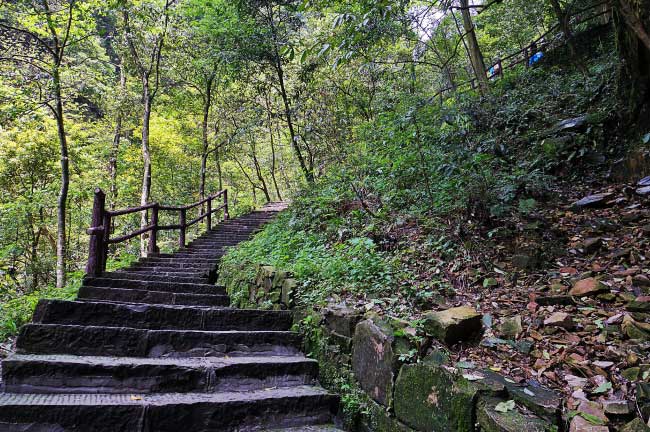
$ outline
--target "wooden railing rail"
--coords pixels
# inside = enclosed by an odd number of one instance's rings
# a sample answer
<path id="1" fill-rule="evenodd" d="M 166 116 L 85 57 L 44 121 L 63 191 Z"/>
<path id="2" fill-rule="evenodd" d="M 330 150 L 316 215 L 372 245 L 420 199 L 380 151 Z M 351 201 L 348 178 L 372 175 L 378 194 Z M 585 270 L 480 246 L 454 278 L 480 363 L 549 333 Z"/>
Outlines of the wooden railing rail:
<path id="1" fill-rule="evenodd" d="M 219 212 L 223 211 L 223 220 L 229 220 L 228 205 L 228 190 L 223 190 L 195 203 L 183 206 L 170 206 L 153 203 L 141 206 L 119 210 L 106 210 L 105 205 L 105 193 L 99 188 L 95 190 L 92 215 L 92 227 L 86 230 L 90 237 L 89 252 L 89 257 L 86 267 L 86 273 L 90 276 L 99 276 L 105 271 L 109 245 L 121 243 L 150 231 L 148 253 L 152 254 L 159 252 L 157 241 L 159 231 L 179 230 L 179 247 L 184 247 L 186 243 L 186 232 L 188 228 L 206 219 L 206 230 L 210 231 L 212 227 L 212 215 Z M 117 237 L 111 238 L 111 224 L 115 217 L 136 213 L 150 210 L 150 223 L 146 226 L 127 234 Z M 179 212 L 179 223 L 171 225 L 159 225 L 159 211 Z M 205 209 L 197 218 L 187 221 L 187 211 L 205 205 Z M 216 207 L 212 205 L 217 198 L 222 198 L 223 203 Z"/>

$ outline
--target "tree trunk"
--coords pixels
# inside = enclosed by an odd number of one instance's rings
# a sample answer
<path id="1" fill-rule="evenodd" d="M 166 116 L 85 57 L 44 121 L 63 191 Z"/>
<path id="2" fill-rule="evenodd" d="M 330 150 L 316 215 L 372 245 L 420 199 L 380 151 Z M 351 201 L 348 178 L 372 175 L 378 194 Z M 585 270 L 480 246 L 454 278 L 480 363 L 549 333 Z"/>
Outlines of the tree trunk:
<path id="1" fill-rule="evenodd" d="M 618 0 L 615 4 L 615 12 L 614 16 L 617 33 L 617 46 L 621 59 L 621 72 L 619 80 L 619 97 L 626 108 L 623 114 L 626 121 L 631 123 L 646 124 L 650 121 L 650 38 L 644 24 L 650 22 L 650 4 L 646 1 L 640 2 L 636 8 L 632 8 L 628 0 Z"/>
<path id="2" fill-rule="evenodd" d="M 572 40 L 572 32 L 570 26 L 569 19 L 569 15 L 562 8 L 558 0 L 550 0 L 554 13 L 560 25 L 560 29 L 561 29 L 568 46 L 570 54 L 572 59 L 577 59 L 577 52 Z"/>
<path id="3" fill-rule="evenodd" d="M 212 93 L 212 87 L 215 76 L 213 75 L 208 78 L 206 84 L 203 108 L 202 129 L 202 151 L 201 166 L 199 190 L 200 200 L 203 200 L 206 196 L 205 191 L 207 160 L 209 153 L 208 126 L 210 107 L 211 109 Z M 202 207 L 202 213 L 204 208 Z"/>
<path id="4" fill-rule="evenodd" d="M 267 5 L 268 13 L 269 11 L 268 20 L 274 43 L 274 52 L 273 65 L 276 71 L 282 99 L 284 106 L 287 125 L 290 133 L 291 145 L 304 176 L 308 183 L 314 183 L 314 177 L 313 172 L 307 166 L 299 146 L 298 139 L 295 131 L 289 98 L 286 89 L 284 76 L 284 72 L 282 64 L 282 59 L 278 50 L 278 44 L 275 24 L 274 21 L 272 7 Z"/>
<path id="5" fill-rule="evenodd" d="M 142 78 L 143 88 L 143 97 L 144 107 L 143 114 L 142 137 L 143 171 L 143 176 L 140 205 L 143 206 L 149 202 L 151 191 L 151 159 L 149 141 L 151 112 L 152 106 L 152 97 L 150 91 L 148 75 L 144 74 Z M 147 243 L 148 233 L 141 234 L 141 255 L 146 257 L 147 251 Z M 141 228 L 147 227 L 148 223 L 147 211 L 141 211 Z"/>
<path id="6" fill-rule="evenodd" d="M 63 288 L 66 284 L 66 217 L 67 201 L 69 186 L 69 164 L 67 138 L 65 130 L 59 66 L 56 65 L 53 72 L 53 77 L 55 104 L 55 114 L 57 125 L 58 138 L 60 146 L 61 184 L 58 200 L 57 211 L 57 232 L 56 255 L 56 288 Z"/>
<path id="7" fill-rule="evenodd" d="M 252 144 L 252 157 L 255 169 L 256 174 L 262 186 L 261 189 L 263 191 L 265 198 L 268 203 L 272 201 L 267 185 L 262 173 L 260 164 L 256 154 L 256 145 Z M 254 143 L 252 140 L 251 143 Z"/>
<path id="8" fill-rule="evenodd" d="M 119 151 L 121 141 L 123 116 L 122 112 L 123 106 L 123 101 L 120 100 L 117 113 L 116 120 L 113 143 L 109 163 L 110 187 L 110 202 L 109 206 L 111 210 L 115 210 L 118 193 L 117 184 L 117 175 Z M 126 91 L 126 76 L 123 65 L 121 63 L 118 67 L 120 76 L 120 99 L 121 99 Z"/>
<path id="9" fill-rule="evenodd" d="M 299 164 L 304 176 L 308 183 L 314 183 L 314 178 L 313 173 L 308 168 L 298 144 L 298 138 L 295 132 L 289 99 L 286 91 L 284 79 L 284 74 L 281 63 L 281 60 L 278 53 L 276 60 L 276 70 L 280 86 L 281 94 L 284 106 L 287 125 L 289 130 L 292 148 L 298 160 Z"/>
<path id="10" fill-rule="evenodd" d="M 220 158 L 220 151 L 218 147 L 215 151 L 215 159 L 217 170 L 219 189 L 220 191 L 223 190 L 223 177 Z"/>
<path id="11" fill-rule="evenodd" d="M 463 26 L 466 33 L 470 60 L 473 69 L 478 82 L 479 88 L 482 94 L 487 92 L 489 88 L 489 79 L 487 78 L 486 69 L 483 56 L 479 46 L 474 27 L 469 6 L 468 0 L 460 0 L 462 19 L 463 17 Z"/>
<path id="12" fill-rule="evenodd" d="M 276 156 L 274 139 L 272 119 L 271 114 L 270 97 L 269 93 L 265 93 L 265 100 L 267 112 L 267 122 L 270 140 L 271 151 L 272 155 L 271 171 L 271 175 L 275 190 L 279 201 L 283 201 L 283 199 L 279 189 L 276 177 Z"/>

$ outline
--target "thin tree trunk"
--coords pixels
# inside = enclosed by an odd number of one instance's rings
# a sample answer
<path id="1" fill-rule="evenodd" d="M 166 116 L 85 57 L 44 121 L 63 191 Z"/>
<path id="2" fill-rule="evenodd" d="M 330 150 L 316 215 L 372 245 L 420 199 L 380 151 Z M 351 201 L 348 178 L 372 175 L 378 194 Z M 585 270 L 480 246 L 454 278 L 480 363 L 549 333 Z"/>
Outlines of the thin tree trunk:
<path id="1" fill-rule="evenodd" d="M 262 185 L 261 188 L 265 196 L 267 203 L 272 201 L 268 187 L 262 173 L 261 166 L 257 157 L 256 151 L 256 147 L 254 137 L 251 136 L 251 157 L 252 157 L 257 177 Z"/>
<path id="2" fill-rule="evenodd" d="M 274 140 L 274 136 L 272 128 L 272 122 L 270 102 L 270 98 L 268 92 L 265 95 L 265 100 L 267 112 L 267 122 L 270 140 L 271 150 L 272 154 L 271 175 L 275 190 L 279 201 L 283 201 L 283 199 L 279 189 L 276 177 L 276 156 Z"/>
<path id="3" fill-rule="evenodd" d="M 202 149 L 201 166 L 199 190 L 200 200 L 203 200 L 206 196 L 205 189 L 207 166 L 207 160 L 209 153 L 208 126 L 209 116 L 212 98 L 212 87 L 215 76 L 213 73 L 208 79 L 206 83 L 204 102 L 203 107 L 202 130 Z M 202 214 L 204 210 L 204 206 L 202 206 Z"/>
<path id="4" fill-rule="evenodd" d="M 58 198 L 57 211 L 57 232 L 56 255 L 56 288 L 63 288 L 66 284 L 66 217 L 67 201 L 69 186 L 69 163 L 67 139 L 65 130 L 59 66 L 57 63 L 53 72 L 53 77 L 55 104 L 55 114 L 57 125 L 58 136 L 60 147 L 61 185 Z"/>
<path id="5" fill-rule="evenodd" d="M 143 173 L 143 177 L 140 203 L 142 207 L 149 202 L 151 191 L 151 159 L 149 142 L 151 110 L 152 106 L 152 98 L 150 91 L 148 76 L 145 73 L 142 78 L 143 86 L 143 97 L 144 107 L 143 114 L 142 137 Z M 142 256 L 146 256 L 147 252 L 147 246 L 146 241 L 148 237 L 147 233 L 141 234 L 141 244 L 140 251 Z M 141 228 L 148 226 L 148 215 L 146 211 L 141 211 Z"/>
<path id="6" fill-rule="evenodd" d="M 121 143 L 123 115 L 122 111 L 123 105 L 121 100 L 120 100 L 117 113 L 116 120 L 113 143 L 109 163 L 110 187 L 110 201 L 109 205 L 112 211 L 115 209 L 118 195 L 117 180 L 117 175 L 119 151 L 120 143 Z M 121 99 L 126 91 L 126 76 L 123 65 L 121 63 L 118 67 L 120 76 L 120 99 Z"/>
<path id="7" fill-rule="evenodd" d="M 287 125 L 290 133 L 291 145 L 304 176 L 308 183 L 314 183 L 314 177 L 313 173 L 307 166 L 298 143 L 298 138 L 294 127 L 290 101 L 286 89 L 281 57 L 278 50 L 277 37 L 272 7 L 267 5 L 267 9 L 269 14 L 268 20 L 274 41 L 274 67 L 276 71 L 281 95 L 283 101 Z"/>
<path id="8" fill-rule="evenodd" d="M 299 164 L 304 176 L 308 183 L 314 183 L 314 178 L 313 173 L 308 168 L 299 146 L 293 123 L 291 108 L 288 96 L 286 91 L 284 79 L 284 73 L 282 68 L 281 61 L 278 54 L 276 61 L 276 70 L 280 86 L 281 94 L 284 106 L 287 125 L 289 130 L 292 148 L 298 160 Z"/>
<path id="9" fill-rule="evenodd" d="M 475 29 L 470 12 L 468 0 L 460 0 L 461 8 L 461 12 L 463 20 L 463 25 L 467 38 L 470 61 L 476 76 L 481 93 L 486 93 L 489 88 L 489 79 L 487 78 L 486 69 L 483 56 L 476 36 Z"/>
<path id="10" fill-rule="evenodd" d="M 217 170 L 219 189 L 220 191 L 223 190 L 223 176 L 222 172 L 220 156 L 220 151 L 218 147 L 215 151 L 215 159 Z"/>

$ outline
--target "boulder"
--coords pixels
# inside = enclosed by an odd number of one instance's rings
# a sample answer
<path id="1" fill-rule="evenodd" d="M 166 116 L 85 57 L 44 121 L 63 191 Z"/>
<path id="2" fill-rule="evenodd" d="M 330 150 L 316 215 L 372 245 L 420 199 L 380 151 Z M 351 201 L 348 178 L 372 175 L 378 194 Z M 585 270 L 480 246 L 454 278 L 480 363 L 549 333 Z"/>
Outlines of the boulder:
<path id="1" fill-rule="evenodd" d="M 360 311 L 354 309 L 342 304 L 335 304 L 327 307 L 324 312 L 325 321 L 328 329 L 341 335 L 350 338 L 354 335 L 355 328 L 363 316 Z"/>
<path id="2" fill-rule="evenodd" d="M 625 315 L 622 325 L 623 332 L 626 334 L 629 339 L 638 340 L 643 342 L 650 341 L 650 324 L 635 321 L 630 315 Z"/>
<path id="3" fill-rule="evenodd" d="M 513 266 L 519 269 L 524 270 L 534 267 L 533 262 L 534 261 L 532 257 L 528 255 L 522 254 L 518 254 L 513 256 L 511 261 Z"/>
<path id="4" fill-rule="evenodd" d="M 570 291 L 569 294 L 573 296 L 580 297 L 595 295 L 606 292 L 608 292 L 611 290 L 607 286 L 598 280 L 594 278 L 587 278 L 577 281 L 573 287 Z"/>
<path id="5" fill-rule="evenodd" d="M 648 176 L 638 181 L 637 185 L 641 187 L 646 187 L 650 186 L 650 176 Z"/>
<path id="6" fill-rule="evenodd" d="M 632 281 L 635 286 L 642 287 L 650 287 L 650 278 L 647 276 L 643 274 L 638 274 L 634 276 L 633 275 Z"/>
<path id="7" fill-rule="evenodd" d="M 626 305 L 626 310 L 633 312 L 637 312 L 646 313 L 650 312 L 650 296 L 641 296 L 630 302 Z"/>
<path id="8" fill-rule="evenodd" d="M 473 308 L 466 306 L 462 306 L 438 312 L 430 312 L 425 314 L 423 318 L 423 327 L 426 333 L 445 343 L 450 345 L 460 341 L 465 341 L 475 339 L 480 335 L 482 328 L 482 315 Z"/>
<path id="9" fill-rule="evenodd" d="M 513 316 L 515 317 L 504 318 L 498 328 L 499 334 L 503 337 L 514 339 L 523 331 L 522 320 L 520 315 Z"/>
<path id="10" fill-rule="evenodd" d="M 557 123 L 551 128 L 550 132 L 552 133 L 567 132 L 584 130 L 589 123 L 589 116 L 585 114 L 578 117 L 563 120 Z"/>
<path id="11" fill-rule="evenodd" d="M 395 413 L 398 420 L 410 427 L 419 431 L 437 431 L 474 432 L 473 416 L 474 406 L 474 399 L 477 394 L 477 388 L 447 367 L 430 364 L 416 364 L 412 365 L 404 365 L 401 369 L 395 385 Z"/>
<path id="12" fill-rule="evenodd" d="M 362 389 L 366 391 L 374 401 L 391 408 L 394 383 L 399 364 L 398 355 L 394 350 L 395 339 L 391 329 L 378 325 L 371 320 L 364 320 L 357 325 L 354 333 L 352 362 L 354 374 Z"/>
<path id="13" fill-rule="evenodd" d="M 609 432 L 609 428 L 604 425 L 597 425 L 592 423 L 577 414 L 571 421 L 570 426 L 569 432 Z"/>
<path id="14" fill-rule="evenodd" d="M 550 327 L 561 327 L 567 329 L 574 328 L 575 324 L 572 318 L 568 313 L 562 312 L 556 312 L 544 320 L 544 325 Z"/>
<path id="15" fill-rule="evenodd" d="M 524 384 L 519 384 L 507 379 L 500 375 L 489 370 L 482 371 L 487 379 L 496 382 L 501 382 L 504 386 L 507 392 L 509 398 L 524 406 L 532 412 L 537 415 L 552 423 L 556 422 L 559 416 L 562 403 L 562 396 L 552 390 L 542 387 L 535 381 L 529 381 Z"/>
<path id="16" fill-rule="evenodd" d="M 500 412 L 495 409 L 499 403 L 505 402 L 503 400 L 495 397 L 481 396 L 478 401 L 476 416 L 481 432 L 546 432 L 553 429 L 552 425 L 546 421 L 533 415 L 526 415 L 517 407 L 506 412 Z"/>
<path id="17" fill-rule="evenodd" d="M 596 238 L 589 238 L 584 241 L 581 246 L 581 248 L 585 253 L 589 254 L 593 253 L 597 251 L 601 248 L 603 244 L 603 240 L 599 237 L 594 237 Z"/>
<path id="18" fill-rule="evenodd" d="M 607 417 L 601 404 L 591 401 L 586 400 L 582 400 L 579 405 L 577 409 L 578 414 L 592 423 L 596 423 L 602 425 L 606 425 L 609 421 Z"/>
<path id="19" fill-rule="evenodd" d="M 572 207 L 577 210 L 587 208 L 595 208 L 602 207 L 606 206 L 609 200 L 614 195 L 611 193 L 601 193 L 597 194 L 589 195 L 573 203 Z"/>
<path id="20" fill-rule="evenodd" d="M 646 196 L 650 195 L 650 186 L 646 186 L 647 187 L 638 188 L 635 193 L 641 196 Z"/>
<path id="21" fill-rule="evenodd" d="M 624 400 L 608 400 L 603 402 L 603 406 L 605 414 L 613 416 L 626 416 L 630 414 L 631 410 L 628 401 Z"/>
<path id="22" fill-rule="evenodd" d="M 296 289 L 298 285 L 298 281 L 292 278 L 288 278 L 283 281 L 281 287 L 281 299 L 282 303 L 288 307 L 292 307 L 294 302 L 293 301 L 294 296 Z"/>
<path id="23" fill-rule="evenodd" d="M 620 429 L 620 432 L 650 432 L 650 427 L 647 426 L 641 419 L 637 417 L 625 425 Z"/>
<path id="24" fill-rule="evenodd" d="M 401 423 L 387 412 L 386 408 L 370 400 L 367 407 L 369 413 L 363 421 L 366 430 L 377 432 L 416 432 L 416 431 Z"/>

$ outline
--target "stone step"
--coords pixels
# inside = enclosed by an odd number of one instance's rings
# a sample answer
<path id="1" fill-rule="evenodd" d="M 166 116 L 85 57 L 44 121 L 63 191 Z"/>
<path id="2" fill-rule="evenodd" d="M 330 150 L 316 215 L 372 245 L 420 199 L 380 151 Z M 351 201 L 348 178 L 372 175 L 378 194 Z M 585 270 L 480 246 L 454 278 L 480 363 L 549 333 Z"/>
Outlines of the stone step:
<path id="1" fill-rule="evenodd" d="M 97 278 L 87 278 L 83 281 L 85 286 L 125 289 L 131 289 L 151 291 L 199 294 L 222 295 L 226 295 L 225 287 L 213 285 L 205 283 L 200 284 L 180 283 L 156 281 L 148 281 L 124 279 L 119 279 L 99 277 Z"/>
<path id="2" fill-rule="evenodd" d="M 18 354 L 63 354 L 89 356 L 97 355 L 104 356 L 135 357 L 187 357 L 273 355 L 297 355 L 300 351 L 301 339 L 298 333 L 286 331 L 208 331 L 186 330 L 153 330 L 129 328 L 49 324 L 29 324 L 22 327 L 17 340 Z"/>
<path id="3" fill-rule="evenodd" d="M 230 306 L 230 300 L 228 296 L 222 295 L 195 294 L 129 289 L 124 289 L 101 287 L 94 287 L 85 285 L 80 288 L 78 295 L 78 299 L 89 299 L 103 301 L 130 303 L 138 303 L 168 305 L 216 306 Z"/>
<path id="4" fill-rule="evenodd" d="M 154 274 L 171 274 L 169 275 L 179 274 L 184 273 L 182 274 L 192 275 L 195 277 L 206 277 L 209 279 L 213 276 L 211 271 L 203 269 L 181 268 L 176 267 L 160 266 L 139 266 L 135 265 L 128 268 L 127 271 L 132 273 L 139 272 L 144 272 Z"/>
<path id="5" fill-rule="evenodd" d="M 64 355 L 13 355 L 2 362 L 5 391 L 13 393 L 137 393 L 209 393 L 233 391 L 251 391 L 269 388 L 291 387 L 314 384 L 318 369 L 318 363 L 303 356 L 204 358 L 157 358 L 107 357 L 88 357 Z"/>
<path id="6" fill-rule="evenodd" d="M 75 394 L 0 394 L 0 430 L 87 432 L 140 432 L 144 430 L 160 432 L 176 432 L 180 431 L 203 432 L 217 431 L 230 432 L 260 431 L 260 426 L 269 429 L 288 427 L 298 427 L 330 423 L 338 405 L 338 398 L 317 387 L 302 386 L 298 387 L 269 389 L 247 392 L 226 392 L 209 394 L 181 393 L 143 395 Z"/>
<path id="7" fill-rule="evenodd" d="M 160 260 L 156 259 L 152 259 L 151 261 L 145 259 L 145 260 L 137 262 L 131 264 L 130 269 L 137 268 L 149 268 L 151 267 L 158 268 L 162 267 L 178 269 L 184 269 L 190 271 L 201 271 L 205 270 L 209 271 L 217 267 L 217 259 L 210 262 L 204 262 L 184 261 L 164 259 Z"/>
<path id="8" fill-rule="evenodd" d="M 180 273 L 177 273 L 173 275 L 165 274 L 149 274 L 141 272 L 130 272 L 121 270 L 114 272 L 106 272 L 102 274 L 103 278 L 127 279 L 132 280 L 158 281 L 180 283 L 200 283 L 198 284 L 208 283 L 208 277 L 198 277 L 191 273 L 184 275 Z"/>
<path id="9" fill-rule="evenodd" d="M 245 234 L 237 235 L 228 234 L 218 238 L 202 238 L 196 239 L 188 243 L 189 246 L 200 244 L 235 244 L 242 241 L 248 240 L 251 236 L 249 234 Z"/>
<path id="10" fill-rule="evenodd" d="M 303 426 L 296 428 L 268 429 L 262 429 L 261 432 L 344 432 L 343 430 L 338 428 L 334 425 L 319 425 L 315 426 Z"/>
<path id="11" fill-rule="evenodd" d="M 237 245 L 242 242 L 236 241 L 231 242 L 217 242 L 213 243 L 211 242 L 190 244 L 184 249 L 180 250 L 199 251 L 211 251 L 215 253 L 221 252 L 223 256 L 223 251 L 225 248 L 232 247 Z"/>
<path id="12" fill-rule="evenodd" d="M 291 328 L 293 319 L 291 311 L 244 310 L 240 309 L 196 307 L 192 306 L 174 306 L 80 301 L 43 300 L 36 307 L 33 322 L 43 324 L 84 325 L 110 327 L 126 327 L 157 330 L 174 329 L 218 331 L 234 330 L 245 331 L 263 330 L 268 331 L 285 331 Z"/>
<path id="13" fill-rule="evenodd" d="M 160 254 L 155 256 L 149 256 L 145 258 L 141 258 L 138 262 L 170 262 L 189 263 L 193 262 L 196 263 L 215 264 L 220 260 L 221 255 L 213 254 L 200 254 L 197 253 L 188 255 L 172 254 L 166 254 L 164 255 Z"/>
<path id="14" fill-rule="evenodd" d="M 202 252 L 192 249 L 185 249 L 181 250 L 172 255 L 175 258 L 186 259 L 190 259 L 197 258 L 210 260 L 215 261 L 219 261 L 224 254 L 222 251 L 214 251 Z M 169 258 L 168 256 L 163 258 Z"/>

